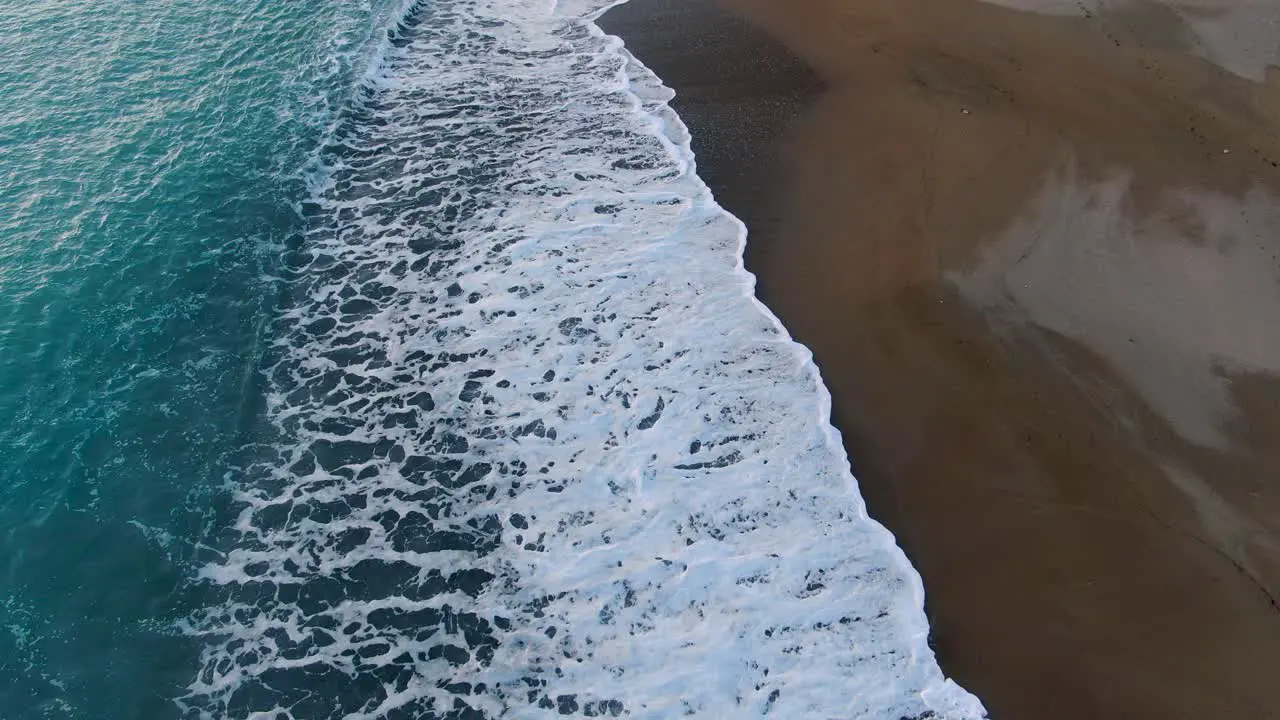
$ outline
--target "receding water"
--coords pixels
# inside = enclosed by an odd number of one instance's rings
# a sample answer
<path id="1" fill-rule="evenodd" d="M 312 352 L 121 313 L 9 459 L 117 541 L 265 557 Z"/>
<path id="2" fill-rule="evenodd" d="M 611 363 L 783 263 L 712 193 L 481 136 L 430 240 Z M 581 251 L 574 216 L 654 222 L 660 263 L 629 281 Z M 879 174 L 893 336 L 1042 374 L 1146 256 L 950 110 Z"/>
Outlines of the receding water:
<path id="1" fill-rule="evenodd" d="M 744 231 L 697 178 L 688 136 L 659 80 L 590 22 L 607 0 L 433 0 L 376 4 L 332 0 L 306 3 L 51 3 L 0 10 L 0 167 L 6 191 L 0 201 L 0 514 L 3 548 L 0 718 L 203 718 L 764 717 L 978 718 L 979 703 L 942 677 L 928 649 L 919 580 L 886 531 L 867 518 L 829 415 L 829 398 L 808 355 L 755 299 L 741 260 Z"/>

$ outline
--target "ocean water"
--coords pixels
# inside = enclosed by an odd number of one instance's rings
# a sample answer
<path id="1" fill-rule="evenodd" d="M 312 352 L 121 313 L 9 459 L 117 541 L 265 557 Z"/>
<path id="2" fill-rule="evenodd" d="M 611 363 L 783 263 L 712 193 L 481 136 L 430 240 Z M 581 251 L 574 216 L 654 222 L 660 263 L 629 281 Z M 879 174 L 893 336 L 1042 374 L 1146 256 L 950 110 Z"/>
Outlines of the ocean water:
<path id="1" fill-rule="evenodd" d="M 48 3 L 0 8 L 0 176 L 0 419 L 0 718 L 868 717 L 982 717 L 981 704 L 942 676 L 928 647 L 920 581 L 887 532 L 867 517 L 829 415 L 829 398 L 810 359 L 752 294 L 752 279 L 740 266 L 745 229 L 713 202 L 662 83 L 591 22 L 607 0 L 426 0 L 378 3 L 325 0 L 309 3 Z"/>
<path id="2" fill-rule="evenodd" d="M 177 626 L 203 602 L 192 578 L 212 559 L 204 534 L 225 521 L 224 478 L 241 446 L 251 441 L 263 394 L 257 376 L 262 333 L 281 289 L 275 274 L 285 242 L 302 232 L 298 204 L 307 192 L 306 168 L 379 42 L 378 23 L 393 19 L 397 7 L 352 3 L 202 2 L 59 2 L 0 3 L 0 356 L 0 718 L 164 718 L 190 680 L 200 647 Z"/>

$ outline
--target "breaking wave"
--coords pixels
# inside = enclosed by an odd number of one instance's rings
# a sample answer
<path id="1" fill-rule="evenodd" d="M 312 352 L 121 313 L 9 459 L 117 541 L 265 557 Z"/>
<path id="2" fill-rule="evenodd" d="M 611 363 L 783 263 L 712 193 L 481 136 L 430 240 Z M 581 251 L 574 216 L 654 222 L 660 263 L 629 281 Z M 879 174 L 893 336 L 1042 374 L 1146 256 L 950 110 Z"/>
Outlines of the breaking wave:
<path id="1" fill-rule="evenodd" d="M 190 625 L 206 641 L 201 670 L 180 702 L 189 717 L 331 718 L 634 717 L 982 717 L 979 701 L 943 678 L 928 647 L 920 581 L 887 531 L 867 517 L 829 414 L 830 399 L 809 356 L 753 296 L 753 279 L 741 265 L 745 228 L 716 204 L 696 173 L 687 130 L 667 105 L 672 92 L 592 21 L 607 3 L 556 4 L 531 0 L 456 0 L 410 4 L 325 149 L 303 241 L 289 256 L 289 295 L 270 333 L 267 416 L 278 441 L 235 478 L 239 513 L 226 558 L 204 571 L 219 600 Z"/>

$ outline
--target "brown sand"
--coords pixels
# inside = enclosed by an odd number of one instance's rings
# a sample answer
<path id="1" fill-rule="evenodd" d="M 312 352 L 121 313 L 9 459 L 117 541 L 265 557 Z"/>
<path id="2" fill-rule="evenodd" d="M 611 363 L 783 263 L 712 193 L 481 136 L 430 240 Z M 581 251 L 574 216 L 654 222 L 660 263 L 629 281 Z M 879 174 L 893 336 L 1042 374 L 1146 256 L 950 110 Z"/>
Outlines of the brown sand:
<path id="1" fill-rule="evenodd" d="M 1186 17 L 1152 2 L 1075 17 L 1050 17 L 964 0 L 723 0 L 724 11 L 703 0 L 632 0 L 601 22 L 679 93 L 675 106 L 692 129 L 701 173 L 726 207 L 749 225 L 748 267 L 760 277 L 760 295 L 818 360 L 870 511 L 894 532 L 924 578 L 936 648 L 945 672 L 980 696 L 996 718 L 1280 718 L 1280 169 L 1280 73 L 1272 67 L 1265 82 L 1234 75 L 1193 54 Z"/>

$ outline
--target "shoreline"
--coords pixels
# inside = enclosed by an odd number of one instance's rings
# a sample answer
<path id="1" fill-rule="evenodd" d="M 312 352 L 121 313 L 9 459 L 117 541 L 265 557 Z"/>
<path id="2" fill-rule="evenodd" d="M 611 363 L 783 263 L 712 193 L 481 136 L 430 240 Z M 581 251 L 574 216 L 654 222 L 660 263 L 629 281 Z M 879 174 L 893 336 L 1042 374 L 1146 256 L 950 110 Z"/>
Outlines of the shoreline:
<path id="1" fill-rule="evenodd" d="M 700 174 L 723 207 L 748 225 L 746 265 L 758 277 L 757 295 L 815 355 L 869 512 L 893 532 L 923 578 L 941 668 L 1002 718 L 1269 716 L 1280 704 L 1268 670 L 1280 664 L 1280 493 L 1266 480 L 1280 477 L 1280 454 L 1266 441 L 1280 425 L 1280 348 L 1266 337 L 1268 312 L 1280 308 L 1262 268 L 1280 235 L 1276 81 L 1233 76 L 1189 51 L 1180 22 L 1156 6 L 1077 17 L 1048 17 L 970 2 L 867 3 L 854 8 L 817 0 L 786 8 L 750 0 L 723 3 L 634 0 L 607 12 L 598 22 L 677 92 L 673 106 L 690 129 Z"/>

